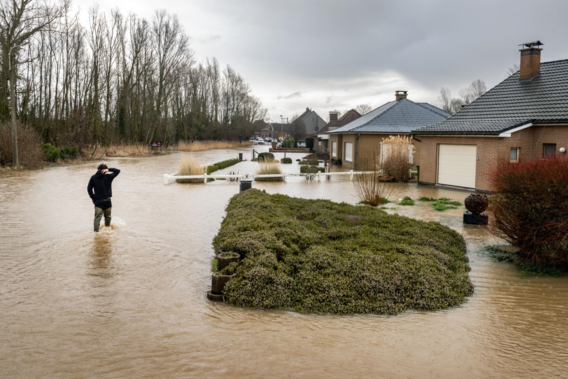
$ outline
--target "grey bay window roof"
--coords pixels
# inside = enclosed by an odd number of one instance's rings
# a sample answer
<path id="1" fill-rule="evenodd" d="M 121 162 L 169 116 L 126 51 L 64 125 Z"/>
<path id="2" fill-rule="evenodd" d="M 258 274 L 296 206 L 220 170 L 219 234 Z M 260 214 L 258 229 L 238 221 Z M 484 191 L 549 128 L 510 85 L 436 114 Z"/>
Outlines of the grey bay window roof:
<path id="1" fill-rule="evenodd" d="M 399 99 L 401 100 L 389 102 L 379 107 L 357 119 L 339 128 L 327 132 L 327 134 L 356 133 L 398 134 L 410 134 L 413 129 L 438 123 L 448 118 L 450 114 L 438 108 L 426 103 L 416 103 L 407 99 Z"/>
<path id="2" fill-rule="evenodd" d="M 524 124 L 568 123 L 568 60 L 541 63 L 540 74 L 529 80 L 519 80 L 519 71 L 512 75 L 451 117 L 444 121 L 433 125 L 414 130 L 412 134 L 423 135 L 496 135 Z"/>

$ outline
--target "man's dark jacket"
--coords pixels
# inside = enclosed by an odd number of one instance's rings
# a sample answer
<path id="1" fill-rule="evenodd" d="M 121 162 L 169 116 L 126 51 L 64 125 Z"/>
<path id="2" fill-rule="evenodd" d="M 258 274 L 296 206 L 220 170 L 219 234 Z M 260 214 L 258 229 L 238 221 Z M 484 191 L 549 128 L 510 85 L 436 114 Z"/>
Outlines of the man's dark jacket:
<path id="1" fill-rule="evenodd" d="M 91 177 L 88 186 L 88 192 L 90 197 L 95 204 L 100 201 L 109 199 L 112 195 L 112 182 L 116 176 L 120 173 L 120 170 L 115 168 L 109 168 L 108 171 L 112 173 L 103 174 L 100 170 L 96 172 L 96 174 Z"/>

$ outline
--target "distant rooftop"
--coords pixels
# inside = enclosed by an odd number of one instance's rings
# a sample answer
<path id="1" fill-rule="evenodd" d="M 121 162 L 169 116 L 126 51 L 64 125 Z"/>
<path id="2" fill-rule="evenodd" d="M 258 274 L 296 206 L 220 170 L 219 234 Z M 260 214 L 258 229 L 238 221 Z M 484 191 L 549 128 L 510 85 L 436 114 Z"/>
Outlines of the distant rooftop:
<path id="1" fill-rule="evenodd" d="M 450 114 L 434 106 L 427 103 L 416 103 L 410 100 L 404 98 L 397 101 L 389 102 L 381 106 L 344 126 L 327 132 L 328 134 L 349 133 L 367 133 L 390 134 L 410 134 L 411 131 L 420 127 L 431 125 L 442 121 L 448 118 Z"/>

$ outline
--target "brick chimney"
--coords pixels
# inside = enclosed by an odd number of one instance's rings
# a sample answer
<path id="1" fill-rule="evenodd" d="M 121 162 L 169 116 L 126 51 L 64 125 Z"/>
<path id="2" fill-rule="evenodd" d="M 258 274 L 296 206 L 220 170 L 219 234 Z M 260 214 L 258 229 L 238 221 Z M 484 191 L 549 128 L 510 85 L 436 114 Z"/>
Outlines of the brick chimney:
<path id="1" fill-rule="evenodd" d="M 330 123 L 332 121 L 337 121 L 338 119 L 338 112 L 336 111 L 330 111 L 329 114 Z"/>
<path id="2" fill-rule="evenodd" d="M 395 95 L 396 101 L 400 100 L 401 99 L 406 99 L 407 97 L 407 91 L 396 91 Z"/>
<path id="3" fill-rule="evenodd" d="M 540 73 L 540 69 L 541 55 L 542 48 L 539 47 L 544 44 L 539 41 L 533 41 L 535 42 L 524 43 L 519 46 L 523 46 L 519 51 L 521 52 L 520 69 L 520 75 L 519 79 L 529 79 L 534 77 Z"/>

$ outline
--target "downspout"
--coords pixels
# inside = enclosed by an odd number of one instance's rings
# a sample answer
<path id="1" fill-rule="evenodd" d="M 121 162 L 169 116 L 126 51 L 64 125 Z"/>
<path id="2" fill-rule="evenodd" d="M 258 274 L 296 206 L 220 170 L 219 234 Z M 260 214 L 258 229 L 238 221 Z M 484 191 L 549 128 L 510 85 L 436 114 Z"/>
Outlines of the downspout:
<path id="1" fill-rule="evenodd" d="M 355 155 L 355 163 L 354 167 L 355 171 L 357 169 L 358 157 L 358 142 L 360 135 L 360 133 L 359 132 L 356 138 Z"/>
<path id="2" fill-rule="evenodd" d="M 417 139 L 414 134 L 411 134 L 412 140 L 417 140 L 415 141 L 421 142 L 421 140 Z"/>

